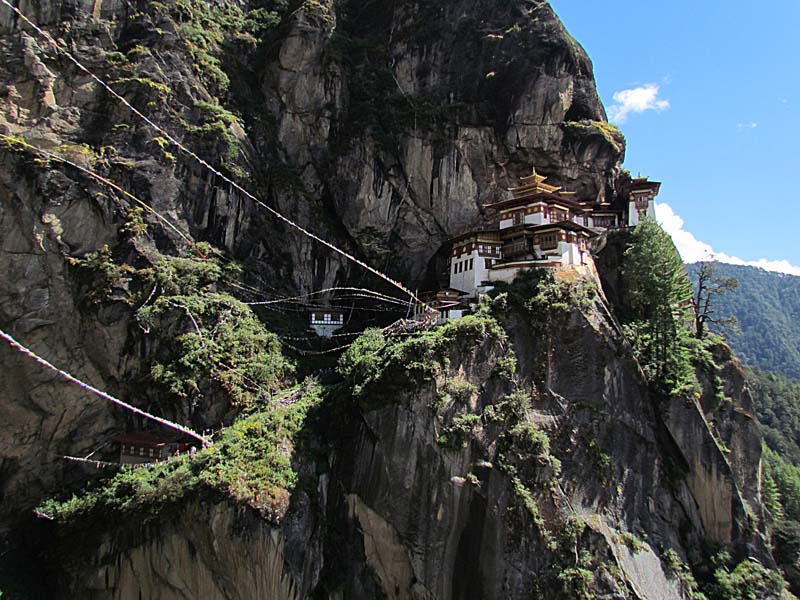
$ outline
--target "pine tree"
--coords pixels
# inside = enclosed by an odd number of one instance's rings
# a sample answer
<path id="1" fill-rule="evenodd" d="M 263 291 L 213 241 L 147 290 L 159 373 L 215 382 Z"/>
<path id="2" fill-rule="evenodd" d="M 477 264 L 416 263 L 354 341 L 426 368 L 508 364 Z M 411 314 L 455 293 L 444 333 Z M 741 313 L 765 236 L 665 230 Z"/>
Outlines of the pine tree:
<path id="1" fill-rule="evenodd" d="M 653 220 L 645 219 L 636 227 L 625 255 L 623 276 L 625 284 L 626 301 L 629 311 L 625 319 L 625 330 L 631 341 L 638 359 L 649 380 L 661 391 L 667 394 L 680 393 L 697 384 L 692 364 L 693 298 L 692 286 L 682 260 L 670 236 Z"/>

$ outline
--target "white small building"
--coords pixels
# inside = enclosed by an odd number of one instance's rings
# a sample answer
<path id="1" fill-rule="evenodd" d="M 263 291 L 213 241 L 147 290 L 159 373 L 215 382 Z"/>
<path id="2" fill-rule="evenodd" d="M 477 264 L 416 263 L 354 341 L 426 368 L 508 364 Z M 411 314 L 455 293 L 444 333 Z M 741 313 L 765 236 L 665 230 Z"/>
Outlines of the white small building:
<path id="1" fill-rule="evenodd" d="M 467 308 L 461 301 L 462 293 L 457 290 L 449 289 L 437 292 L 435 297 L 430 304 L 431 308 L 437 311 L 439 317 L 436 324 L 441 324 L 448 321 L 460 319 L 466 314 Z"/>
<path id="2" fill-rule="evenodd" d="M 489 270 L 502 259 L 501 251 L 502 243 L 499 230 L 471 232 L 454 238 L 450 241 L 452 247 L 449 258 L 449 287 L 454 290 L 473 295 L 476 289 L 489 279 Z"/>
<path id="3" fill-rule="evenodd" d="M 327 338 L 332 337 L 335 332 L 343 327 L 345 323 L 344 318 L 344 314 L 341 310 L 333 308 L 323 308 L 310 312 L 310 324 L 311 328 L 318 336 Z"/>
<path id="4" fill-rule="evenodd" d="M 649 181 L 649 177 L 640 177 L 633 179 L 627 190 L 628 192 L 628 226 L 635 226 L 645 217 L 656 220 L 655 207 L 655 197 L 660 193 L 661 182 Z"/>

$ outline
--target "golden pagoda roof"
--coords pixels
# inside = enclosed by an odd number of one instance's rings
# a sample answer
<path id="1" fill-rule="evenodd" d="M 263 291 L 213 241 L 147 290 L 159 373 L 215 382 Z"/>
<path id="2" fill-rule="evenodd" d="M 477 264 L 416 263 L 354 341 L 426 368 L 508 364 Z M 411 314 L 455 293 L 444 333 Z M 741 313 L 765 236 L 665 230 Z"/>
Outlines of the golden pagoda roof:
<path id="1" fill-rule="evenodd" d="M 508 188 L 508 191 L 515 195 L 520 195 L 538 192 L 544 192 L 553 193 L 557 192 L 562 188 L 544 183 L 547 178 L 548 177 L 538 174 L 534 168 L 531 175 L 522 177 L 520 179 L 523 183 L 523 185 L 516 187 Z"/>

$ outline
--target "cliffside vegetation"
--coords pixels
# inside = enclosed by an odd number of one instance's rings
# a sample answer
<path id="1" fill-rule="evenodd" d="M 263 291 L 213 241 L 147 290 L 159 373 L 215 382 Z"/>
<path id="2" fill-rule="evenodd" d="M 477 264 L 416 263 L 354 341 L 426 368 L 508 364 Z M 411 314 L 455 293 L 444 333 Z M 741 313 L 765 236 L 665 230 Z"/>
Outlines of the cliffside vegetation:
<path id="1" fill-rule="evenodd" d="M 167 393 L 190 403 L 194 397 L 219 389 L 237 408 L 252 407 L 267 394 L 281 386 L 294 368 L 284 357 L 278 340 L 243 302 L 224 290 L 239 275 L 239 267 L 234 263 L 223 264 L 214 255 L 215 250 L 207 244 L 200 244 L 197 249 L 207 257 L 166 256 L 150 253 L 152 265 L 137 268 L 121 259 L 125 251 L 124 245 L 114 253 L 107 248 L 72 262 L 84 284 L 84 296 L 92 310 L 105 303 L 120 302 L 135 311 L 135 318 L 145 337 L 149 338 L 155 350 L 151 358 L 150 375 Z"/>
<path id="2" fill-rule="evenodd" d="M 645 219 L 629 236 L 622 269 L 624 299 L 618 310 L 626 335 L 633 344 L 634 353 L 648 380 L 659 393 L 665 395 L 683 395 L 700 393 L 695 367 L 701 359 L 709 362 L 710 356 L 703 352 L 703 341 L 695 338 L 693 329 L 694 319 L 692 308 L 692 287 L 681 258 L 670 236 L 653 220 Z"/>
<path id="3" fill-rule="evenodd" d="M 130 517 L 143 522 L 160 517 L 189 495 L 211 490 L 228 496 L 235 501 L 256 509 L 269 521 L 279 524 L 288 509 L 291 493 L 299 478 L 292 466 L 292 456 L 296 445 L 303 443 L 302 435 L 308 416 L 321 402 L 321 388 L 312 381 L 300 386 L 285 390 L 270 401 L 243 415 L 217 435 L 211 447 L 173 457 L 168 461 L 135 468 L 127 467 L 109 479 L 97 480 L 87 489 L 68 498 L 47 500 L 36 511 L 64 525 L 88 528 L 91 522 L 109 522 Z"/>
<path id="4" fill-rule="evenodd" d="M 753 267 L 713 263 L 713 267 L 720 276 L 736 279 L 739 287 L 719 296 L 717 304 L 717 316 L 722 317 L 735 317 L 738 324 L 739 334 L 734 330 L 725 330 L 731 345 L 744 363 L 764 370 L 800 379 L 800 286 L 800 277 L 770 272 Z M 695 282 L 700 268 L 698 264 L 687 265 L 689 272 Z"/>

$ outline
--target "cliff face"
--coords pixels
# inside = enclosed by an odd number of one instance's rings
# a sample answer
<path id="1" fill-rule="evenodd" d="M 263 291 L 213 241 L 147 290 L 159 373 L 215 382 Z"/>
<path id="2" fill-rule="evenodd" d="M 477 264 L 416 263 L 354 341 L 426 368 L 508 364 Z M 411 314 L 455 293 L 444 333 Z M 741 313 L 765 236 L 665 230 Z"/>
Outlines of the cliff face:
<path id="1" fill-rule="evenodd" d="M 38 2 L 19 7 L 69 48 L 78 59 L 154 120 L 292 219 L 413 285 L 433 281 L 441 266 L 433 257 L 449 236 L 481 220 L 481 206 L 533 165 L 587 199 L 611 195 L 625 143 L 596 127 L 605 120 L 587 55 L 567 33 L 547 3 L 409 2 L 389 3 L 309 2 L 290 10 L 275 2 L 271 18 L 248 26 L 248 5 L 233 3 Z M 0 67 L 0 130 L 111 178 L 196 239 L 211 241 L 247 266 L 248 280 L 267 292 L 304 292 L 362 279 L 343 259 L 281 224 L 166 142 L 5 8 L 0 9 L 0 43 L 7 59 Z M 69 259 L 123 243 L 121 230 L 132 202 L 68 165 L 41 161 L 34 151 L 6 141 L 3 146 L 0 262 L 8 275 L 0 283 L 0 325 L 97 385 L 141 404 L 150 400 L 132 395 L 128 382 L 146 375 L 147 345 L 122 302 L 88 313 Z M 72 473 L 52 461 L 53 454 L 78 454 L 103 438 L 125 418 L 48 378 L 4 348 L 0 351 L 14 373 L 0 384 L 0 393 L 20 432 L 2 446 L 3 520 Z M 145 213 L 153 247 L 119 250 L 129 262 L 186 248 L 186 242 L 151 213 Z"/>
<path id="2" fill-rule="evenodd" d="M 144 527 L 133 523 L 111 530 L 90 531 L 83 560 L 63 563 L 64 597 L 91 597 L 102 592 L 114 598 L 246 598 L 270 589 L 269 597 L 386 598 L 563 598 L 586 597 L 683 599 L 692 589 L 679 562 L 665 559 L 667 549 L 684 562 L 702 562 L 707 545 L 726 548 L 738 559 L 753 556 L 771 562 L 746 503 L 758 509 L 758 498 L 749 498 L 747 486 L 758 479 L 758 456 L 722 453 L 701 406 L 677 398 L 668 408 L 653 400 L 603 299 L 599 296 L 571 310 L 534 316 L 517 306 L 498 310 L 511 337 L 483 322 L 464 321 L 420 342 L 399 343 L 379 375 L 348 374 L 333 398 L 336 416 L 320 431 L 330 453 L 325 461 L 303 471 L 312 475 L 294 494 L 290 513 L 280 527 L 271 527 L 247 511 L 205 501 L 178 507 L 178 517 L 166 517 Z M 720 412 L 715 426 L 730 433 L 727 444 L 743 448 L 750 429 Z M 517 355 L 516 375 L 508 358 Z"/>
<path id="3" fill-rule="evenodd" d="M 70 538 L 56 532 L 44 560 L 55 575 L 47 587 L 63 598 L 376 598 L 470 598 L 577 597 L 584 585 L 606 598 L 684 598 L 688 585 L 661 563 L 666 547 L 688 562 L 699 561 L 706 542 L 771 561 L 757 534 L 759 444 L 735 364 L 724 367 L 731 404 L 716 405 L 712 389 L 697 400 L 674 399 L 668 408 L 655 403 L 602 296 L 542 323 L 517 306 L 501 312 L 510 339 L 491 331 L 450 341 L 429 364 L 438 366 L 420 380 L 398 362 L 376 398 L 338 397 L 330 426 L 323 428 L 324 457 L 293 456 L 306 475 L 279 527 L 218 497 L 192 499 L 145 526 L 134 519 L 86 528 L 81 562 L 69 560 Z M 260 13 L 244 3 L 37 0 L 19 7 L 133 104 L 272 207 L 409 285 L 433 285 L 442 268 L 440 250 L 448 237 L 482 221 L 484 205 L 533 166 L 583 199 L 614 200 L 625 139 L 605 121 L 588 58 L 545 2 L 490 0 L 262 3 Z M 145 268 L 160 255 L 191 251 L 187 239 L 212 242 L 244 266 L 243 284 L 266 295 L 305 292 L 343 284 L 376 285 L 348 262 L 279 222 L 150 130 L 92 80 L 0 6 L 0 104 L 0 194 L 0 324 L 2 328 L 68 371 L 120 398 L 200 428 L 216 425 L 230 408 L 216 397 L 164 406 L 148 372 L 154 355 L 164 343 L 134 319 L 139 297 L 123 277 L 99 303 L 71 260 L 108 247 L 118 262 Z M 11 535 L 36 503 L 94 476 L 60 461 L 59 455 L 86 455 L 115 433 L 141 424 L 58 380 L 3 345 L 0 408 L 11 433 L 0 440 L 0 528 Z M 111 179 L 154 210 L 135 215 L 137 202 L 87 176 L 80 166 Z M 614 303 L 613 268 L 603 273 L 607 295 Z M 42 157 L 31 145 L 69 159 L 73 165 Z M 518 375 L 507 376 L 510 349 L 518 358 Z"/>

